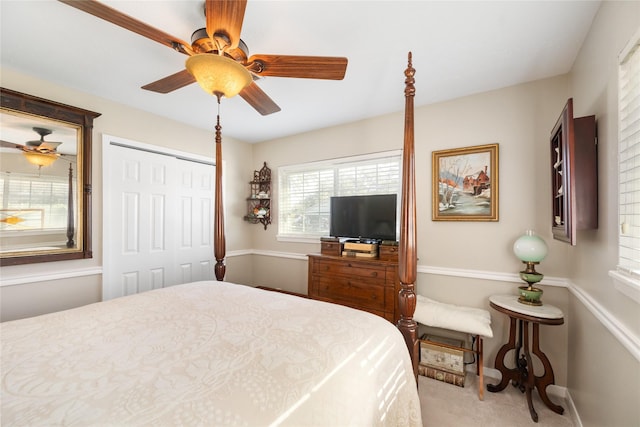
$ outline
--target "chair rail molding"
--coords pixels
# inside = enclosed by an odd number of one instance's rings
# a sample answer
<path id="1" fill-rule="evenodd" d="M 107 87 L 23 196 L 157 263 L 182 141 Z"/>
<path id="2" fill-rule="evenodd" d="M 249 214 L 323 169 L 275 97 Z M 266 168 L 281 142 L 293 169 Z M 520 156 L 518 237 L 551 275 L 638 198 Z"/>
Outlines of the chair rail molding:
<path id="1" fill-rule="evenodd" d="M 40 274 L 33 274 L 10 277 L 4 277 L 0 279 L 0 287 L 5 286 L 9 286 L 40 282 L 66 279 L 86 276 L 101 275 L 103 271 L 102 267 L 95 267 L 91 268 L 73 269 L 50 272 Z"/>
<path id="2" fill-rule="evenodd" d="M 605 308 L 583 289 L 572 282 L 569 282 L 569 291 L 595 316 L 597 320 L 601 322 L 605 328 L 609 330 L 614 337 L 640 362 L 640 337 L 619 321 L 616 316 Z"/>

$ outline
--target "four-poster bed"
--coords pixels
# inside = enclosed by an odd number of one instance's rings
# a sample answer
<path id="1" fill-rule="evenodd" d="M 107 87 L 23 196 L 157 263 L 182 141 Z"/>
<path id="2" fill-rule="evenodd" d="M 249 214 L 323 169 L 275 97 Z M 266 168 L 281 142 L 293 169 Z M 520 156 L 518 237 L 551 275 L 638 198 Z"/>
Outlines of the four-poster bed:
<path id="1" fill-rule="evenodd" d="M 413 121 L 413 71 L 410 54 L 406 73 L 406 108 L 400 246 L 399 250 L 400 316 L 397 327 L 378 316 L 339 305 L 225 282 L 225 244 L 222 196 L 222 157 L 220 123 L 216 124 L 216 180 L 214 237 L 217 281 L 196 282 L 159 289 L 55 313 L 0 324 L 2 339 L 2 425 L 48 424 L 179 425 L 341 425 L 422 426 L 416 379 L 417 367 L 416 323 L 412 318 L 416 302 L 414 287 L 416 268 Z"/>
<path id="2" fill-rule="evenodd" d="M 401 287 L 398 300 L 400 316 L 397 326 L 403 335 L 411 357 L 414 373 L 417 379 L 419 355 L 419 342 L 417 338 L 417 323 L 412 319 L 416 306 L 416 296 L 414 286 L 417 273 L 416 216 L 415 196 L 414 121 L 415 70 L 412 65 L 412 55 L 409 51 L 408 58 L 408 65 L 405 71 L 405 108 L 402 180 L 401 209 L 399 244 L 399 276 Z M 215 268 L 215 274 L 218 281 L 224 280 L 225 270 L 224 259 L 226 250 L 225 245 L 222 188 L 222 143 L 219 115 L 216 126 L 216 145 L 215 156 L 216 171 L 214 237 L 214 246 L 216 263 Z"/>

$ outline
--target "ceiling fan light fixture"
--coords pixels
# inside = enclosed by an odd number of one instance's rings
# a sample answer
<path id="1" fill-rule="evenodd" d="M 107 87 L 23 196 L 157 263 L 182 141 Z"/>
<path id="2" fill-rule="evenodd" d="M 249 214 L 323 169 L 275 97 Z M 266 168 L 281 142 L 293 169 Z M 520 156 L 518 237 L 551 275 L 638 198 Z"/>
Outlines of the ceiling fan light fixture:
<path id="1" fill-rule="evenodd" d="M 58 156 L 56 154 L 48 153 L 42 153 L 35 151 L 25 151 L 23 153 L 29 163 L 39 167 L 45 167 L 50 165 L 56 161 Z"/>
<path id="2" fill-rule="evenodd" d="M 251 75 L 240 63 L 221 55 L 206 53 L 190 56 L 186 61 L 186 68 L 194 77 L 203 90 L 218 97 L 223 96 L 230 98 L 238 94 L 253 81 Z"/>

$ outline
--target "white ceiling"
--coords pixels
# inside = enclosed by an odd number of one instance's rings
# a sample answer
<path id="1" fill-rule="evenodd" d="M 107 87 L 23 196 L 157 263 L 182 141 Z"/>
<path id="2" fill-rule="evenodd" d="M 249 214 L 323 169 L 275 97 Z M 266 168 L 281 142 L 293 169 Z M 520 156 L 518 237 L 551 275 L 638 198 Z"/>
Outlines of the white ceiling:
<path id="1" fill-rule="evenodd" d="M 222 100 L 221 119 L 224 135 L 252 143 L 404 110 L 404 73 L 408 51 L 412 51 L 416 78 L 415 106 L 419 106 L 562 74 L 569 71 L 601 2 L 597 1 L 316 1 L 309 0 L 280 1 L 248 0 L 241 36 L 248 46 L 250 53 L 334 56 L 346 56 L 349 63 L 344 81 L 330 81 L 268 77 L 257 83 L 283 110 L 277 113 L 262 117 L 239 97 Z M 196 83 L 165 95 L 142 90 L 141 86 L 182 70 L 186 57 L 160 44 L 53 0 L 0 0 L 0 57 L 2 66 L 78 90 L 206 129 L 213 129 L 217 108 L 215 98 L 207 96 Z M 115 8 L 178 38 L 189 41 L 193 31 L 204 26 L 203 0 L 147 1 L 104 1 Z"/>

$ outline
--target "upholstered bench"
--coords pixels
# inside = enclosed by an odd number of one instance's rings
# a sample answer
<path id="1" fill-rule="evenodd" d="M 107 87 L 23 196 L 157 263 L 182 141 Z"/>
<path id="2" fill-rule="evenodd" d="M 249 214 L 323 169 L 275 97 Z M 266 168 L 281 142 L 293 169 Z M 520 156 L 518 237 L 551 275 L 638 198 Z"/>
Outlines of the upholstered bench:
<path id="1" fill-rule="evenodd" d="M 425 342 L 467 352 L 475 353 L 476 371 L 478 378 L 478 398 L 483 401 L 484 395 L 483 354 L 483 337 L 493 338 L 490 314 L 487 310 L 439 302 L 417 294 L 415 313 L 413 317 L 415 321 L 426 326 L 434 327 L 469 334 L 472 338 L 471 348 L 451 346 L 445 344 L 432 342 L 428 340 L 421 340 Z"/>

